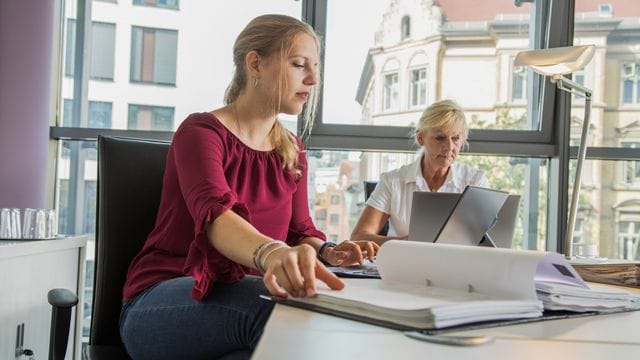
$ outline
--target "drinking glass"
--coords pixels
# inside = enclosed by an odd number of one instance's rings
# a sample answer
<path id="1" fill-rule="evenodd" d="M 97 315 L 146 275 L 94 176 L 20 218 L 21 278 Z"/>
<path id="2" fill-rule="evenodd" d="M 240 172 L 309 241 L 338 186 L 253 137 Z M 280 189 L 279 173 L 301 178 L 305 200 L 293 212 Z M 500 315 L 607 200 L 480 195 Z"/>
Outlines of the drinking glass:
<path id="1" fill-rule="evenodd" d="M 21 224 L 20 209 L 16 208 L 12 208 L 10 211 L 11 227 L 11 237 L 17 239 L 21 238 Z"/>
<path id="2" fill-rule="evenodd" d="M 45 237 L 48 238 L 52 238 L 56 237 L 57 233 L 57 229 L 56 212 L 54 209 L 46 209 L 45 212 Z"/>
<path id="3" fill-rule="evenodd" d="M 32 239 L 36 238 L 36 230 L 37 209 L 29 208 L 24 208 L 24 216 L 22 232 L 22 236 L 26 239 Z"/>
<path id="4" fill-rule="evenodd" d="M 8 208 L 3 208 L 1 209 L 0 210 L 0 238 L 4 239 L 8 239 L 12 237 L 11 231 L 12 227 L 11 216 L 11 210 Z"/>

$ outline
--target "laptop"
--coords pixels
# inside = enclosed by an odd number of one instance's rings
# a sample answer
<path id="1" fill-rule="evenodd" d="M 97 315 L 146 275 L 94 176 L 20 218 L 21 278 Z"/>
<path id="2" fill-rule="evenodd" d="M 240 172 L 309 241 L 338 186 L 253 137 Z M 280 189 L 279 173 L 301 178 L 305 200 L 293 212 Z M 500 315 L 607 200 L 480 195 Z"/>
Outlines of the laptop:
<path id="1" fill-rule="evenodd" d="M 517 214 L 512 217 L 506 216 L 508 211 L 506 208 L 504 217 L 497 216 L 509 198 L 509 194 L 501 191 L 474 186 L 467 186 L 462 194 L 450 193 L 414 192 L 410 218 L 408 239 L 414 241 L 440 242 L 452 244 L 479 245 L 489 230 L 497 224 L 497 219 L 515 220 Z M 503 225 L 501 224 L 497 236 L 509 236 L 509 227 L 505 223 L 506 230 L 502 230 Z M 500 246 L 510 245 L 510 240 L 500 239 Z M 515 200 L 511 200 L 508 205 L 511 209 Z M 491 239 L 495 243 L 496 239 L 491 238 L 486 240 L 491 244 Z M 516 201 L 516 210 L 519 196 Z"/>
<path id="2" fill-rule="evenodd" d="M 520 199 L 520 195 L 509 195 L 504 204 L 498 213 L 495 225 L 489 230 L 480 245 L 485 246 L 492 246 L 502 248 L 511 248 L 516 226 L 518 216 Z"/>
<path id="3" fill-rule="evenodd" d="M 520 195 L 509 195 L 505 192 L 475 187 L 468 187 L 462 194 L 458 193 L 414 192 L 409 225 L 409 240 L 449 243 L 462 243 L 452 241 L 458 232 L 454 227 L 464 228 L 469 225 L 470 230 L 465 232 L 474 234 L 463 243 L 473 245 L 510 248 L 513 239 L 519 206 Z M 348 267 L 329 267 L 327 268 L 339 277 L 365 278 L 380 278 L 377 268 L 377 264 L 366 260 L 363 265 Z M 473 218 L 466 224 L 469 217 Z M 465 238 L 456 238 L 461 241 Z"/>

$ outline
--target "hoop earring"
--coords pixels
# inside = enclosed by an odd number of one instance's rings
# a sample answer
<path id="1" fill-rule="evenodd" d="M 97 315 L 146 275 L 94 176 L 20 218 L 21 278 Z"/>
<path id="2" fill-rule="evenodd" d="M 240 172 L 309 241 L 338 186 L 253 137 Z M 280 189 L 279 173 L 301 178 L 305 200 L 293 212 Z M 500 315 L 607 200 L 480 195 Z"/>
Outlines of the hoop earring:
<path id="1" fill-rule="evenodd" d="M 254 88 L 258 86 L 259 80 L 259 78 L 257 77 L 255 78 L 253 78 L 253 84 L 252 84 Z"/>

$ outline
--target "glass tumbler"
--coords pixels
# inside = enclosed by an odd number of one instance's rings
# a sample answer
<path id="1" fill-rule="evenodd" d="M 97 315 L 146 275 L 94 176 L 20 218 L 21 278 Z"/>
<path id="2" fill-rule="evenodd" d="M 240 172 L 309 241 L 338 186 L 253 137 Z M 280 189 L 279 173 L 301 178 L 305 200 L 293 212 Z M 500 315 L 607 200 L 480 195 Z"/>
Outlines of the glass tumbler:
<path id="1" fill-rule="evenodd" d="M 12 227 L 11 216 L 11 209 L 7 208 L 2 208 L 0 211 L 0 238 L 4 239 L 8 239 L 12 237 L 11 231 Z"/>

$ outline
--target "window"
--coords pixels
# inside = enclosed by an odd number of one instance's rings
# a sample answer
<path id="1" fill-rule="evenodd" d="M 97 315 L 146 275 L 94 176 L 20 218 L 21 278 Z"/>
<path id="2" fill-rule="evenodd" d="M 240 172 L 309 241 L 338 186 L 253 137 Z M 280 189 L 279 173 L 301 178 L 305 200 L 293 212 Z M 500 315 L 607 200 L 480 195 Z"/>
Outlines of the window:
<path id="1" fill-rule="evenodd" d="M 115 42 L 115 24 L 99 22 L 93 22 L 92 27 L 91 67 L 91 78 L 98 80 L 113 80 L 114 76 Z"/>
<path id="2" fill-rule="evenodd" d="M 331 214 L 330 217 L 330 224 L 333 225 L 339 225 L 340 223 L 340 216 L 337 214 Z"/>
<path id="3" fill-rule="evenodd" d="M 133 4 L 136 5 L 141 5 L 158 7 L 165 8 L 174 9 L 178 9 L 179 5 L 179 0 L 133 0 Z"/>
<path id="4" fill-rule="evenodd" d="M 640 64 L 636 63 L 624 63 L 622 69 L 622 78 L 623 85 L 622 104 L 640 104 Z"/>
<path id="5" fill-rule="evenodd" d="M 623 172 L 622 176 L 623 184 L 628 185 L 640 185 L 640 161 L 625 161 L 624 163 Z M 640 148 L 640 142 L 622 142 L 621 144 L 623 148 Z"/>
<path id="6" fill-rule="evenodd" d="M 573 74 L 573 80 L 577 83 L 584 86 L 585 84 L 585 70 L 581 70 L 574 73 Z M 585 97 L 579 94 L 573 94 L 573 99 L 574 101 L 582 99 L 582 101 Z"/>
<path id="7" fill-rule="evenodd" d="M 66 30 L 66 40 L 65 53 L 64 72 L 65 76 L 73 76 L 74 74 L 75 54 L 76 40 L 76 23 L 75 19 L 67 19 Z"/>
<path id="8" fill-rule="evenodd" d="M 387 111 L 392 110 L 398 110 L 399 99 L 398 88 L 399 87 L 398 80 L 398 75 L 399 74 L 395 73 L 384 75 L 383 100 L 383 109 Z"/>
<path id="9" fill-rule="evenodd" d="M 460 5 L 459 1 L 365 0 L 345 1 L 326 1 L 326 27 L 320 29 L 326 40 L 324 44 L 322 126 L 315 134 L 349 136 L 347 131 L 357 132 L 359 136 L 382 137 L 394 142 L 395 150 L 409 150 L 411 142 L 406 140 L 410 124 L 415 123 L 426 106 L 435 101 L 447 98 L 455 99 L 464 109 L 472 109 L 482 121 L 478 123 L 496 130 L 527 130 L 528 134 L 521 133 L 522 141 L 530 141 L 531 136 L 546 137 L 551 135 L 541 134 L 537 105 L 529 114 L 527 104 L 538 104 L 539 89 L 525 90 L 532 84 L 520 83 L 518 110 L 530 119 L 519 124 L 520 128 L 498 128 L 495 121 L 497 114 L 495 109 L 511 101 L 512 66 L 510 60 L 515 51 L 542 46 L 529 30 L 537 27 L 534 9 L 539 12 L 548 7 L 540 5 L 536 10 L 528 2 L 516 7 L 513 1 L 489 0 L 482 13 Z M 426 67 L 423 103 L 422 98 L 423 90 L 414 88 L 412 71 Z M 339 129 L 339 125 L 359 125 L 358 129 Z M 491 141 L 496 139 L 495 133 L 481 135 Z M 353 26 L 353 14 L 358 14 L 358 26 Z M 375 128 L 393 126 L 399 128 L 391 131 Z M 416 62 L 412 57 L 421 52 L 424 56 Z M 478 139 L 480 132 L 472 131 L 471 136 Z M 530 75 L 536 80 L 534 86 L 539 87 L 538 76 Z M 344 143 L 355 144 L 351 138 Z M 546 138 L 535 141 L 550 141 Z M 508 141 L 501 136 L 501 141 Z"/>
<path id="10" fill-rule="evenodd" d="M 112 103 L 108 102 L 89 101 L 89 122 L 88 127 L 95 128 L 102 128 L 107 129 L 111 128 L 112 112 Z"/>
<path id="11" fill-rule="evenodd" d="M 419 106 L 424 107 L 426 104 L 427 90 L 426 71 L 425 68 L 411 70 L 410 77 L 410 107 L 415 107 Z"/>
<path id="12" fill-rule="evenodd" d="M 137 82 L 153 83 L 167 85 L 176 85 L 177 43 L 178 32 L 174 30 L 169 30 L 150 28 L 146 28 L 134 26 L 132 29 L 131 52 L 131 60 L 130 81 Z"/>
<path id="13" fill-rule="evenodd" d="M 584 238 L 583 240 L 584 234 L 584 227 L 585 223 L 584 219 L 577 216 L 575 222 L 575 224 L 573 234 L 573 244 L 580 244 L 584 243 Z"/>
<path id="14" fill-rule="evenodd" d="M 82 126 L 83 127 L 108 129 L 111 128 L 112 114 L 112 102 L 89 101 L 89 112 L 88 125 Z M 73 101 L 69 99 L 64 99 L 63 119 L 62 126 L 69 127 L 75 126 L 76 127 L 81 126 L 81 124 L 74 124 L 72 119 L 73 115 Z"/>
<path id="15" fill-rule="evenodd" d="M 517 66 L 513 68 L 512 77 L 512 84 L 511 101 L 523 101 L 527 99 L 526 95 L 527 81 L 527 69 L 523 66 Z"/>
<path id="16" fill-rule="evenodd" d="M 620 221 L 618 225 L 618 241 L 620 258 L 630 260 L 640 260 L 640 253 L 638 249 L 640 242 L 640 221 Z M 634 215 L 637 217 L 640 216 L 640 212 Z"/>
<path id="17" fill-rule="evenodd" d="M 605 15 L 611 16 L 613 13 L 613 8 L 612 4 L 607 3 L 603 3 L 598 5 L 598 10 L 601 15 Z"/>
<path id="18" fill-rule="evenodd" d="M 92 22 L 92 38 L 91 55 L 90 78 L 96 80 L 113 80 L 114 76 L 115 46 L 115 24 L 102 22 Z M 74 19 L 67 19 L 67 29 L 65 55 L 65 76 L 74 76 L 75 56 L 75 43 L 76 24 Z"/>
<path id="19" fill-rule="evenodd" d="M 401 40 L 405 40 L 411 36 L 411 26 L 410 17 L 407 15 L 402 18 L 401 31 Z"/>
<path id="20" fill-rule="evenodd" d="M 585 71 L 585 80 L 594 87 L 593 130 L 584 177 L 594 179 L 588 184 L 584 182 L 579 205 L 585 239 L 599 239 L 602 256 L 615 258 L 619 252 L 618 227 L 612 209 L 618 202 L 640 197 L 633 189 L 620 189 L 623 167 L 630 161 L 640 161 L 640 148 L 622 148 L 614 132 L 640 119 L 632 106 L 619 112 L 620 105 L 638 104 L 637 60 L 638 56 L 636 27 L 640 16 L 634 8 L 605 22 L 621 25 L 603 32 L 597 3 L 590 1 L 552 2 L 551 21 L 547 23 L 547 6 L 532 6 L 527 1 L 519 7 L 508 1 L 488 0 L 487 12 L 459 11 L 452 1 L 366 0 L 330 1 L 250 0 L 239 2 L 202 1 L 189 3 L 189 11 L 168 11 L 157 8 L 162 5 L 179 6 L 178 2 L 145 1 L 145 6 L 131 6 L 135 0 L 114 3 L 94 3 L 90 21 L 118 25 L 115 54 L 125 58 L 125 66 L 116 66 L 111 82 L 63 79 L 60 98 L 72 98 L 74 86 L 87 86 L 90 98 L 112 103 L 112 129 L 126 131 L 132 118 L 131 128 L 175 128 L 184 115 L 194 111 L 205 111 L 219 106 L 233 69 L 230 56 L 218 56 L 223 44 L 230 44 L 248 20 L 262 13 L 281 13 L 309 19 L 324 36 L 322 111 L 307 147 L 321 153 L 318 158 L 309 157 L 310 204 L 317 226 L 341 240 L 347 238 L 363 206 L 362 179 L 374 180 L 382 173 L 414 159 L 408 127 L 419 118 L 421 106 L 410 107 L 419 91 L 412 93 L 412 71 L 425 68 L 425 105 L 443 98 L 453 98 L 467 110 L 467 118 L 474 123 L 469 144 L 475 155 L 460 154 L 459 160 L 487 170 L 491 186 L 522 195 L 522 227 L 516 231 L 515 247 L 552 250 L 562 233 L 548 223 L 555 221 L 554 206 L 547 206 L 549 198 L 568 191 L 550 169 L 559 161 L 561 169 L 569 168 L 568 156 L 560 154 L 555 132 L 571 115 L 552 110 L 556 103 L 562 110 L 571 108 L 576 116 L 584 114 L 584 102 L 553 98 L 554 88 L 530 72 L 515 88 L 511 58 L 516 51 L 532 48 L 567 45 L 565 35 L 578 43 L 598 43 L 598 54 Z M 95 180 L 95 165 L 90 151 L 77 141 L 62 140 L 58 187 L 70 197 L 60 195 L 59 211 L 68 213 L 66 234 L 84 231 L 85 182 Z M 65 56 L 75 48 L 72 28 L 76 1 L 65 1 L 65 19 L 69 19 Z M 173 108 L 172 124 L 154 125 L 152 103 Z M 354 165 L 350 176 L 341 176 L 340 163 L 344 160 Z M 575 2 L 576 30 L 565 15 Z M 403 17 L 409 16 L 408 36 L 401 41 Z M 142 115 L 129 116 L 130 104 L 139 104 Z M 208 23 L 202 30 L 192 34 L 190 24 Z M 72 56 L 65 57 L 65 72 L 73 71 Z M 331 225 L 328 214 L 339 215 L 339 225 Z M 225 14 L 224 19 L 211 23 L 210 14 Z M 330 205 L 333 195 L 340 196 L 342 205 Z M 180 31 L 180 62 L 177 58 L 177 35 Z M 166 38 L 172 38 L 172 51 L 166 51 Z M 606 161 L 592 160 L 604 151 Z M 81 131 L 77 137 L 101 131 Z M 354 14 L 358 14 L 358 26 L 353 25 Z M 92 120 L 78 119 L 86 127 Z M 64 138 L 53 130 L 54 139 Z M 512 101 L 515 94 L 524 101 Z M 169 25 L 175 30 L 159 30 Z"/>
<path id="21" fill-rule="evenodd" d="M 333 205 L 337 205 L 341 204 L 340 197 L 341 196 L 336 195 L 332 195 L 331 198 L 331 204 Z"/>
<path id="22" fill-rule="evenodd" d="M 148 130 L 171 131 L 173 130 L 174 118 L 174 108 L 170 107 L 147 106 L 141 105 L 129 105 L 128 129 L 141 130 Z"/>

